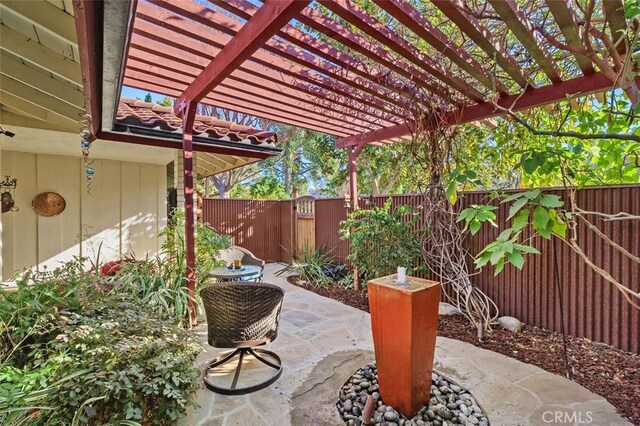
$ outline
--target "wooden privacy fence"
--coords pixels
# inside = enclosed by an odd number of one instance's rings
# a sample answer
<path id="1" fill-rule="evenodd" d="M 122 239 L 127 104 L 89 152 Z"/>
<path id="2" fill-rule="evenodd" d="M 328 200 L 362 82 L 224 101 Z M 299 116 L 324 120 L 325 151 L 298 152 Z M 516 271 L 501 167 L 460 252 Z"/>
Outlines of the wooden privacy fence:
<path id="1" fill-rule="evenodd" d="M 542 254 L 528 256 L 521 272 L 509 264 L 497 277 L 493 277 L 493 268 L 487 267 L 472 277 L 472 282 L 488 294 L 496 303 L 502 315 L 514 316 L 529 324 L 557 331 L 561 330 L 561 307 L 559 294 L 562 295 L 565 325 L 568 333 L 606 343 L 627 351 L 640 353 L 640 312 L 628 304 L 616 289 L 593 271 L 563 242 L 558 240 L 554 244 L 538 237 L 533 243 Z M 295 204 L 289 201 L 229 200 L 205 199 L 204 204 L 204 220 L 221 232 L 232 236 L 235 244 L 245 247 L 260 257 L 270 261 L 290 261 L 289 255 L 295 241 Z M 578 239 L 586 254 L 598 265 L 609 271 L 613 277 L 628 285 L 636 292 L 640 292 L 640 266 L 602 242 L 595 233 L 581 225 L 578 230 Z M 348 242 L 340 239 L 340 222 L 346 219 L 345 199 L 316 199 L 313 207 L 315 224 L 315 244 L 317 248 L 331 248 L 338 261 L 345 261 L 349 248 Z M 640 185 L 586 188 L 578 192 L 577 201 L 582 210 L 611 213 L 624 212 L 640 216 Z M 590 220 L 608 236 L 635 256 L 640 256 L 640 221 L 634 220 L 605 222 L 593 216 Z M 467 247 L 473 256 L 496 237 L 508 214 L 508 205 L 501 205 L 497 211 L 499 228 L 485 225 L 477 235 L 467 238 Z M 457 204 L 458 208 L 486 202 L 487 192 L 470 192 L 462 194 Z M 392 197 L 392 205 L 407 204 L 418 207 L 421 203 L 421 196 L 401 195 Z M 376 205 L 381 205 L 390 197 L 385 196 L 372 199 Z M 366 208 L 371 204 L 369 200 L 361 199 L 360 208 Z M 563 191 L 551 189 L 545 192 L 563 195 Z M 559 281 L 559 289 L 554 277 L 557 270 Z"/>

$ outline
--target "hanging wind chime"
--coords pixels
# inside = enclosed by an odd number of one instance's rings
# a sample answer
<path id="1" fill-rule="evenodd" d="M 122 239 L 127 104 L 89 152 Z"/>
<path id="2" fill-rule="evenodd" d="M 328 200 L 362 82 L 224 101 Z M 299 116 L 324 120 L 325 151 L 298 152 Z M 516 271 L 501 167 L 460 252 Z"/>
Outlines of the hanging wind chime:
<path id="1" fill-rule="evenodd" d="M 91 191 L 92 181 L 95 171 L 92 165 L 95 160 L 91 157 L 90 152 L 91 144 L 89 131 L 85 129 L 80 132 L 80 135 L 82 139 L 80 144 L 82 149 L 83 165 L 86 177 L 86 183 L 87 191 L 88 195 L 91 195 Z"/>

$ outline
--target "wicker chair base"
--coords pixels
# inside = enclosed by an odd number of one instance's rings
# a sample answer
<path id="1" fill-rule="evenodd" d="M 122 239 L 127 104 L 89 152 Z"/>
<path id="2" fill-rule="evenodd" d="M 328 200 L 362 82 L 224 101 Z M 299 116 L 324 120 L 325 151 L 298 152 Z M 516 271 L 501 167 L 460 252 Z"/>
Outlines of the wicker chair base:
<path id="1" fill-rule="evenodd" d="M 253 392 L 267 387 L 273 383 L 281 376 L 283 369 L 282 362 L 279 356 L 275 353 L 271 351 L 263 349 L 254 349 L 250 347 L 243 347 L 219 356 L 209 363 L 204 377 L 204 381 L 207 388 L 214 392 L 226 395 L 241 395 Z M 248 353 L 269 367 L 275 370 L 275 373 L 268 379 L 259 383 L 250 386 L 239 388 L 237 386 L 241 372 L 243 360 Z M 237 355 L 239 357 L 237 366 L 234 372 L 232 383 L 230 387 L 221 386 L 214 383 L 209 373 L 213 370 L 226 364 L 232 361 Z M 259 354 L 270 356 L 277 362 L 275 364 Z"/>

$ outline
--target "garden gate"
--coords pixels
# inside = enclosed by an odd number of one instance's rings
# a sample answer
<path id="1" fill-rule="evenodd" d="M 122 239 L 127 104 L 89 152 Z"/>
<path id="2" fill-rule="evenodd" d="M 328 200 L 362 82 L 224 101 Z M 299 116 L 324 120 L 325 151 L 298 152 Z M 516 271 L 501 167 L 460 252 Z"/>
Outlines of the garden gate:
<path id="1" fill-rule="evenodd" d="M 305 247 L 312 250 L 315 249 L 315 198 L 312 196 L 302 196 L 295 199 L 295 248 L 298 253 L 302 251 Z"/>

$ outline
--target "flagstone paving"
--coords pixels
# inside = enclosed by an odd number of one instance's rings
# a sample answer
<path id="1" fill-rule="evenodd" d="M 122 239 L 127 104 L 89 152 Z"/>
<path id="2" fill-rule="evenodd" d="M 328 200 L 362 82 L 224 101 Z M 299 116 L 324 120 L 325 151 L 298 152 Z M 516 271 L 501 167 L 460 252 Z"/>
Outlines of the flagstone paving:
<path id="1" fill-rule="evenodd" d="M 335 406 L 340 386 L 360 367 L 374 360 L 369 314 L 290 284 L 284 278 L 273 275 L 282 265 L 268 264 L 265 269 L 264 281 L 281 286 L 285 293 L 278 338 L 267 347 L 280 355 L 284 365 L 283 375 L 270 387 L 248 395 L 238 396 L 217 395 L 203 387 L 197 393 L 198 408 L 190 410 L 183 424 L 196 426 L 295 425 L 343 425 Z M 502 355 L 456 340 L 438 337 L 434 369 L 442 374 L 468 388 L 486 411 L 492 425 L 538 425 L 563 424 L 629 425 L 605 399 L 562 377 Z M 198 359 L 198 365 L 203 368 L 206 363 L 221 352 L 206 344 L 206 325 L 202 324 L 196 329 L 203 342 L 203 352 Z"/>

